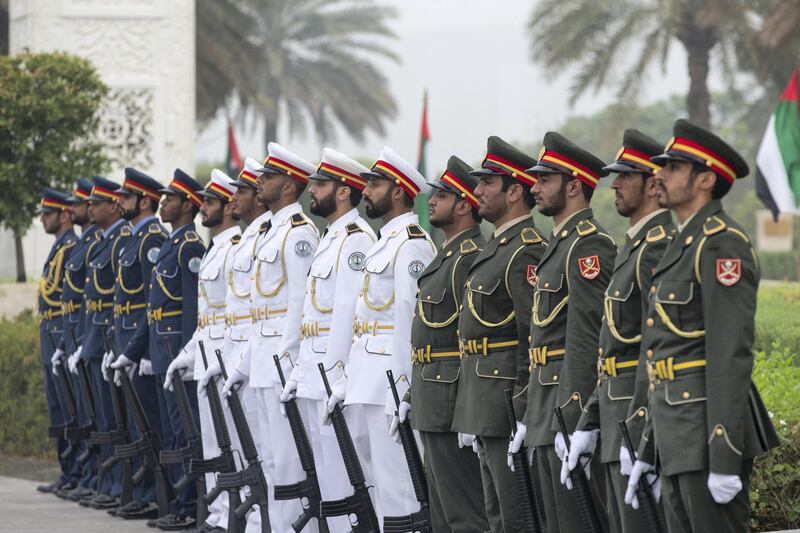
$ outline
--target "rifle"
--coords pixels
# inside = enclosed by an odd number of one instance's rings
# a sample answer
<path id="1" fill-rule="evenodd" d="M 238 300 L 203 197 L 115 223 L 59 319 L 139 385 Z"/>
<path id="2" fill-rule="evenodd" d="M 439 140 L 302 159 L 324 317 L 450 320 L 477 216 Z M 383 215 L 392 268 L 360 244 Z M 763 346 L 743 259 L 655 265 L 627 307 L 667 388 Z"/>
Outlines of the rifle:
<path id="1" fill-rule="evenodd" d="M 515 479 L 518 493 L 521 499 L 523 516 L 526 531 L 534 533 L 543 533 L 542 520 L 535 487 L 531 477 L 527 450 L 524 445 L 515 453 L 511 454 L 514 470 Z M 511 430 L 512 440 L 517 432 L 517 422 L 513 404 L 512 389 L 505 389 L 505 399 Z"/>
<path id="2" fill-rule="evenodd" d="M 108 383 L 115 425 L 114 430 L 104 431 L 92 431 L 87 444 L 91 446 L 114 446 L 114 453 L 104 461 L 98 464 L 97 490 L 99 493 L 105 476 L 118 462 L 122 461 L 122 490 L 120 498 L 120 507 L 133 500 L 133 486 L 138 482 L 132 474 L 132 465 L 130 457 L 122 457 L 117 450 L 119 446 L 128 445 L 131 441 L 127 423 L 127 415 L 124 400 L 118 387 L 113 382 L 113 370 L 107 368 L 105 376 Z M 107 329 L 104 336 L 106 351 L 113 350 L 113 345 Z"/>
<path id="3" fill-rule="evenodd" d="M 406 516 L 383 517 L 384 533 L 401 533 L 414 532 L 428 533 L 432 532 L 428 491 L 428 487 L 423 465 L 418 446 L 408 419 L 398 424 L 398 431 L 403 449 L 416 498 L 420 505 L 419 510 Z M 387 370 L 386 372 L 395 403 L 399 410 L 400 400 L 393 376 L 392 370 Z M 394 415 L 398 415 L 397 409 Z"/>
<path id="4" fill-rule="evenodd" d="M 83 466 L 94 456 L 100 454 L 100 447 L 96 444 L 90 443 L 90 438 L 93 431 L 97 430 L 96 416 L 88 371 L 85 360 L 81 358 L 77 363 L 79 385 L 82 403 L 82 407 L 88 420 L 88 424 L 77 428 L 73 430 L 73 434 L 85 442 L 86 446 L 83 452 L 77 457 L 78 465 Z M 74 330 L 70 329 L 70 332 L 74 346 L 78 346 L 75 336 Z"/>
<path id="5" fill-rule="evenodd" d="M 296 397 L 283 404 L 301 464 L 307 478 L 290 485 L 275 485 L 274 491 L 275 500 L 285 500 L 300 499 L 303 511 L 293 523 L 292 528 L 299 533 L 312 518 L 316 518 L 320 532 L 325 533 L 329 532 L 327 521 L 320 516 L 321 493 L 315 463 L 313 451 L 298 408 Z M 274 355 L 273 357 L 282 386 L 285 387 L 286 381 L 278 356 Z"/>
<path id="6" fill-rule="evenodd" d="M 173 464 L 182 464 L 184 468 L 184 474 L 176 483 L 173 488 L 176 493 L 180 492 L 194 479 L 197 490 L 196 524 L 203 524 L 208 516 L 208 508 L 205 496 L 207 491 L 205 476 L 191 473 L 190 464 L 193 459 L 203 459 L 202 441 L 182 376 L 182 372 L 174 371 L 172 378 L 173 390 L 186 442 L 185 446 L 176 450 L 161 450 L 159 459 L 162 465 Z M 164 342 L 170 361 L 174 361 L 174 355 L 169 340 L 165 337 Z"/>
<path id="7" fill-rule="evenodd" d="M 659 512 L 652 489 L 643 474 L 639 480 L 636 492 L 638 501 L 643 502 L 642 511 L 642 520 L 647 531 L 658 533 L 664 533 L 666 530 L 661 514 Z M 629 454 L 631 460 L 631 464 L 635 463 L 636 459 L 632 440 L 625 420 L 619 420 L 619 426 L 624 444 Z"/>
<path id="8" fill-rule="evenodd" d="M 262 531 L 267 533 L 272 530 L 268 512 L 268 486 L 261 465 L 256 446 L 246 419 L 237 388 L 231 392 L 227 399 L 233 421 L 241 444 L 244 457 L 248 464 L 243 470 L 236 472 L 219 473 L 217 477 L 217 484 L 207 496 L 208 501 L 213 501 L 223 491 L 237 491 L 243 487 L 248 485 L 251 494 L 237 507 L 229 506 L 239 519 L 243 519 L 251 507 L 258 504 L 260 514 Z M 220 350 L 216 350 L 216 354 L 223 377 L 227 381 L 227 374 Z"/>
<path id="9" fill-rule="evenodd" d="M 349 479 L 354 491 L 352 495 L 339 500 L 320 502 L 321 517 L 340 516 L 348 516 L 352 529 L 351 533 L 380 533 L 380 525 L 366 485 L 366 480 L 345 418 L 340 406 L 336 405 L 330 416 Z M 332 394 L 323 363 L 319 363 L 318 366 L 328 397 Z M 355 524 L 350 518 L 353 514 L 355 518 Z"/>
<path id="10" fill-rule="evenodd" d="M 49 435 L 52 437 L 59 437 L 64 438 L 67 442 L 67 446 L 59 455 L 62 460 L 67 460 L 79 449 L 81 440 L 75 435 L 74 430 L 78 429 L 78 419 L 77 410 L 74 393 L 70 380 L 65 369 L 66 364 L 62 362 L 60 371 L 55 372 L 62 393 L 56 397 L 63 399 L 62 409 L 68 417 L 64 424 L 49 428 Z M 57 349 L 51 331 L 46 331 L 53 352 Z"/>
<path id="11" fill-rule="evenodd" d="M 579 515 L 583 524 L 584 529 L 589 533 L 600 533 L 603 531 L 602 522 L 592 496 L 588 480 L 582 464 L 579 461 L 577 467 L 569 472 L 569 476 L 576 494 L 576 501 Z M 565 421 L 560 406 L 554 407 L 554 413 L 565 441 L 567 452 L 570 450 L 570 442 Z"/>
<path id="12" fill-rule="evenodd" d="M 220 450 L 220 455 L 210 459 L 202 459 L 192 458 L 189 463 L 189 474 L 199 476 L 211 473 L 235 473 L 237 469 L 221 401 L 215 379 L 209 381 L 206 391 L 217 444 Z M 227 533 L 243 533 L 245 529 L 245 522 L 233 513 L 228 512 Z M 237 508 L 241 503 L 239 490 L 228 490 L 229 500 L 229 508 Z M 202 339 L 198 343 L 205 370 L 209 367 Z M 207 504 L 211 503 L 216 497 L 210 499 L 211 493 L 203 496 Z"/>

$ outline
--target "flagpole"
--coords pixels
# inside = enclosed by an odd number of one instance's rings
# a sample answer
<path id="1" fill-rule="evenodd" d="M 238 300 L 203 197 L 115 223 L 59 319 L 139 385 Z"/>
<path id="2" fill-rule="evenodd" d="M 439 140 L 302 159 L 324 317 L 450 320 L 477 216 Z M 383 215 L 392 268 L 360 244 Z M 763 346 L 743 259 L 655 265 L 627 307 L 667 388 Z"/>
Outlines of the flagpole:
<path id="1" fill-rule="evenodd" d="M 426 149 L 427 143 L 430 138 L 430 134 L 428 126 L 427 109 L 428 111 L 428 95 L 426 89 L 423 95 L 423 103 L 418 154 L 417 168 L 421 175 L 427 180 L 426 167 Z M 419 225 L 430 234 L 429 210 L 427 204 L 428 200 L 428 194 L 421 194 L 417 196 L 415 208 L 419 221 Z"/>

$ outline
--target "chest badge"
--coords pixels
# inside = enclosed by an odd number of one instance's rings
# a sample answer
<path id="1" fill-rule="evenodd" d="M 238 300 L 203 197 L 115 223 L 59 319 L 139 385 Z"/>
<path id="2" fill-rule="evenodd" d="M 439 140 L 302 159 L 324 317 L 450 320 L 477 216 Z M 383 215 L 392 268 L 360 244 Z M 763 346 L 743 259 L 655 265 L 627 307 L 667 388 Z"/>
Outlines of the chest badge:
<path id="1" fill-rule="evenodd" d="M 593 280 L 599 275 L 601 270 L 600 261 L 598 255 L 594 255 L 592 256 L 584 257 L 579 259 L 578 262 L 581 276 L 589 280 Z"/>
<path id="2" fill-rule="evenodd" d="M 537 265 L 529 264 L 527 265 L 526 278 L 528 283 L 533 287 L 535 287 L 538 281 L 538 276 L 536 275 L 536 271 Z"/>
<path id="3" fill-rule="evenodd" d="M 734 285 L 741 279 L 741 260 L 732 258 L 720 258 L 716 260 L 716 277 L 718 282 L 723 285 L 729 287 Z"/>

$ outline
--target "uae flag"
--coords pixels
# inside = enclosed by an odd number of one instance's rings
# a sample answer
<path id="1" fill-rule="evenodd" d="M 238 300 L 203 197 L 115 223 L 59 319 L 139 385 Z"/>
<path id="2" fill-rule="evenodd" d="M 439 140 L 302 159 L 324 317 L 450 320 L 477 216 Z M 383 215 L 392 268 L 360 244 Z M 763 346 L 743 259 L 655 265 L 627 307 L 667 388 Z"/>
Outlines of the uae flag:
<path id="1" fill-rule="evenodd" d="M 419 148 L 417 169 L 423 177 L 427 179 L 426 170 L 426 147 L 430 137 L 430 133 L 428 128 L 427 109 L 427 90 L 424 94 Z M 416 210 L 419 220 L 419 224 L 425 231 L 430 232 L 429 213 L 429 209 L 427 204 L 428 198 L 428 194 L 418 194 L 416 202 Z"/>
<path id="2" fill-rule="evenodd" d="M 228 123 L 227 136 L 227 153 L 225 163 L 227 175 L 235 179 L 243 167 L 243 163 L 238 148 L 233 127 L 229 119 Z"/>
<path id="3" fill-rule="evenodd" d="M 781 214 L 797 214 L 800 197 L 800 99 L 798 95 L 798 70 L 795 70 L 781 96 L 777 107 L 770 119 L 756 158 L 757 167 L 756 190 L 758 196 L 767 208 L 771 210 L 775 220 Z"/>

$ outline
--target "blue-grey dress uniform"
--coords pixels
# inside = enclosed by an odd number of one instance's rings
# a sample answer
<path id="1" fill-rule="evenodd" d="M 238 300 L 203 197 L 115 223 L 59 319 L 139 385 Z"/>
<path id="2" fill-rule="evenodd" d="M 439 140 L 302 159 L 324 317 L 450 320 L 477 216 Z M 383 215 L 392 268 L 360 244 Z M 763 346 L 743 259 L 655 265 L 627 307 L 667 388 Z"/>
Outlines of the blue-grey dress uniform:
<path id="1" fill-rule="evenodd" d="M 156 257 L 168 233 L 155 216 L 148 216 L 137 222 L 131 232 L 131 236 L 120 253 L 116 277 L 114 300 L 114 340 L 117 352 L 140 364 L 142 359 L 150 359 L 148 347 L 149 341 L 146 308 L 146 300 L 149 294 L 149 281 Z M 156 378 L 152 375 L 141 375 L 136 371 L 131 380 L 152 428 L 162 428 L 156 390 Z M 161 186 L 155 179 L 132 168 L 125 168 L 125 181 L 116 192 L 120 195 L 143 194 L 158 202 Z M 133 499 L 143 503 L 156 502 L 155 481 L 149 473 L 134 489 Z M 133 439 L 137 439 L 139 435 L 130 409 L 128 415 L 128 425 Z"/>
<path id="2" fill-rule="evenodd" d="M 63 327 L 61 303 L 62 295 L 62 283 L 65 266 L 75 246 L 77 239 L 73 230 L 69 229 L 56 239 L 47 257 L 38 286 L 38 307 L 40 323 L 40 351 L 44 374 L 45 389 L 49 415 L 52 427 L 65 424 L 68 415 L 62 407 L 63 403 L 51 369 L 51 358 L 61 339 Z M 57 438 L 57 447 L 61 472 L 60 483 L 78 482 L 80 477 L 74 455 L 66 460 L 59 457 L 68 445 L 62 436 Z M 43 212 L 68 209 L 69 205 L 65 194 L 47 187 L 44 191 L 38 211 Z M 65 371 L 65 364 L 60 371 Z"/>
<path id="3" fill-rule="evenodd" d="M 64 333 L 60 345 L 67 356 L 73 354 L 82 343 L 85 325 L 85 311 L 83 306 L 84 288 L 88 255 L 101 237 L 101 231 L 96 225 L 90 224 L 82 232 L 66 263 L 62 288 L 62 305 Z M 86 202 L 91 194 L 92 182 L 84 177 L 78 180 L 72 196 L 68 199 L 71 203 Z M 89 421 L 83 402 L 80 383 L 77 376 L 70 373 L 73 384 L 80 425 L 85 426 Z M 84 466 L 80 481 L 80 486 L 94 489 L 96 485 L 97 461 L 93 458 Z M 80 452 L 84 451 L 82 443 Z"/>
<path id="4" fill-rule="evenodd" d="M 149 354 L 157 382 L 157 396 L 162 424 L 162 436 L 165 449 L 176 449 L 185 445 L 185 437 L 174 393 L 163 389 L 166 373 L 173 356 L 177 356 L 181 348 L 191 339 L 197 324 L 198 273 L 206 248 L 196 232 L 194 223 L 189 223 L 173 231 L 163 243 L 155 259 L 149 282 L 149 294 L 147 304 L 147 314 L 149 325 Z M 173 180 L 163 193 L 183 195 L 199 207 L 201 198 L 196 194 L 203 189 L 200 184 L 177 168 Z M 170 512 L 179 516 L 194 516 L 196 508 L 196 485 L 189 482 L 171 506 Z M 198 418 L 196 382 L 188 380 L 185 385 L 194 416 Z M 176 483 L 183 473 L 182 465 L 170 465 L 169 474 L 172 482 Z"/>
<path id="5" fill-rule="evenodd" d="M 113 303 L 115 279 L 119 255 L 131 233 L 129 224 L 123 219 L 119 219 L 109 227 L 102 231 L 102 237 L 93 247 L 88 257 L 84 294 L 85 325 L 81 356 L 86 362 L 94 398 L 98 430 L 104 432 L 112 430 L 116 425 L 111 400 L 109 387 L 114 385 L 105 381 L 101 365 L 103 356 L 106 351 L 105 339 L 113 325 Z M 115 202 L 117 184 L 110 180 L 100 177 L 95 177 L 90 200 L 110 201 Z M 121 468 L 113 468 L 104 481 L 101 493 L 115 498 L 121 494 Z M 101 451 L 100 461 L 107 459 L 113 452 L 111 446 L 104 446 Z"/>

